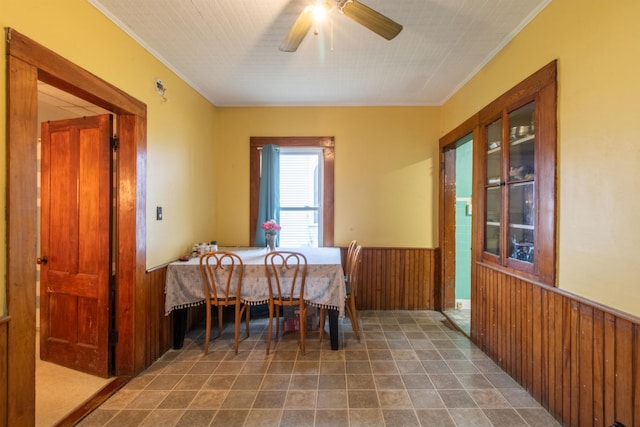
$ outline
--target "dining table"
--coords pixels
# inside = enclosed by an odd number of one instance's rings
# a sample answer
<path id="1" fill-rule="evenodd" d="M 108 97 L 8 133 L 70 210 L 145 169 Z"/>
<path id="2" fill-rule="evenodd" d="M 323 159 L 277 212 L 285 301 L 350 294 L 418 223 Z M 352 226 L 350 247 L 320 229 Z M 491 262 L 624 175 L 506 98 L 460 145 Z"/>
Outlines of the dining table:
<path id="1" fill-rule="evenodd" d="M 305 247 L 303 248 L 276 248 L 280 251 L 293 251 L 301 253 L 307 258 L 307 273 L 304 294 L 304 300 L 308 305 L 327 309 L 331 347 L 333 351 L 339 349 L 338 319 L 344 316 L 346 292 L 340 251 L 339 247 Z M 205 297 L 199 257 L 193 257 L 185 261 L 176 261 L 168 264 L 166 273 L 165 290 L 165 315 L 173 315 L 173 349 L 182 348 L 186 331 L 187 308 L 205 304 Z M 268 283 L 263 260 L 269 249 L 258 247 L 220 247 L 219 250 L 236 253 L 243 260 L 243 276 L 241 292 L 241 301 L 252 306 L 266 304 L 269 299 Z"/>

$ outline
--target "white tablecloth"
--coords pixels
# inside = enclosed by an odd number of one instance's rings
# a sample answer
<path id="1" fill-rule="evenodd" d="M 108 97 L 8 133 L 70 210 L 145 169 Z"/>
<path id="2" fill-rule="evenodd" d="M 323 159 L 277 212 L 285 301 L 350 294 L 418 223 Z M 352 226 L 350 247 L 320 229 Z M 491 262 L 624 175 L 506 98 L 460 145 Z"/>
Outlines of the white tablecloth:
<path id="1" fill-rule="evenodd" d="M 339 248 L 297 248 L 293 249 L 277 248 L 284 251 L 289 250 L 303 253 L 307 257 L 308 265 L 304 299 L 310 305 L 338 310 L 341 318 L 344 314 L 345 288 Z M 199 264 L 199 258 L 194 258 L 185 262 L 176 261 L 168 265 L 166 275 L 165 294 L 165 315 L 169 315 L 172 310 L 194 306 L 204 303 L 204 291 Z M 244 266 L 241 299 L 249 304 L 259 304 L 267 302 L 269 296 L 267 280 L 264 265 L 264 257 L 267 253 L 266 248 L 231 247 L 219 249 L 237 253 L 243 260 Z"/>

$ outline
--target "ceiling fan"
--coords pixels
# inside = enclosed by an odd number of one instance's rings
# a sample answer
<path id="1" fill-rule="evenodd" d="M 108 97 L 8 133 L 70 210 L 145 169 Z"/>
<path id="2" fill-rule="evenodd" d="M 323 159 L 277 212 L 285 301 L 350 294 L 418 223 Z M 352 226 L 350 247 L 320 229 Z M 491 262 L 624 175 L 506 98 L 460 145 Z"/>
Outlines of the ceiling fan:
<path id="1" fill-rule="evenodd" d="M 355 21 L 388 40 L 392 39 L 399 34 L 403 27 L 399 24 L 356 0 L 336 0 L 332 1 L 320 1 L 315 5 L 307 6 L 298 17 L 284 40 L 279 48 L 283 52 L 295 52 L 314 23 L 318 19 L 318 15 L 325 14 L 336 8 L 346 16 Z"/>

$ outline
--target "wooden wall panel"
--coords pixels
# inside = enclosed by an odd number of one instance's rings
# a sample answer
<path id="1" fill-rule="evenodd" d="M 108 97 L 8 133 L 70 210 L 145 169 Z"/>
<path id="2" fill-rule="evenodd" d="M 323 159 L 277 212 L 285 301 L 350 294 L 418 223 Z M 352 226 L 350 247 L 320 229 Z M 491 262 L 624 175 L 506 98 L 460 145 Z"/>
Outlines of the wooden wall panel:
<path id="1" fill-rule="evenodd" d="M 358 309 L 375 310 L 436 310 L 436 297 L 439 291 L 440 282 L 439 277 L 440 272 L 439 249 L 411 248 L 382 248 L 362 247 L 361 278 L 356 300 Z"/>
<path id="2" fill-rule="evenodd" d="M 615 418 L 615 316 L 608 313 L 605 316 L 605 326 L 604 347 L 605 357 L 604 364 L 605 386 L 604 391 L 605 395 L 604 398 L 605 420 Z"/>
<path id="3" fill-rule="evenodd" d="M 593 334 L 594 312 L 594 308 L 586 305 L 580 305 L 579 319 L 578 350 L 578 365 L 577 369 L 578 383 L 578 392 L 580 392 L 578 425 L 589 425 L 594 421 L 593 410 L 593 382 L 594 376 L 593 367 L 594 349 Z"/>
<path id="4" fill-rule="evenodd" d="M 522 279 L 502 272 L 478 262 L 474 272 L 476 281 L 472 286 L 472 340 L 530 393 L 554 416 L 564 425 L 579 426 L 611 426 L 616 420 L 627 426 L 640 426 L 640 319 L 581 298 L 556 288 Z"/>
<path id="5" fill-rule="evenodd" d="M 633 396 L 632 381 L 634 377 L 632 367 L 633 353 L 633 325 L 625 319 L 617 318 L 615 324 L 615 346 L 616 350 L 615 361 L 615 415 L 621 419 L 630 420 L 633 418 Z M 620 396 L 628 396 L 630 401 L 628 402 L 618 398 Z M 640 419 L 637 423 L 626 422 L 625 425 L 636 425 L 640 424 Z"/>
<path id="6" fill-rule="evenodd" d="M 164 305 L 165 299 L 165 294 L 164 290 L 165 286 L 166 266 L 162 266 L 148 271 L 146 275 L 148 308 L 145 312 L 147 328 L 145 350 L 145 362 L 146 366 L 150 366 L 153 362 L 164 354 L 167 350 L 171 348 L 173 343 L 172 332 L 172 317 L 164 314 L 165 309 Z"/>
<path id="7" fill-rule="evenodd" d="M 144 299 L 146 302 L 146 308 L 144 312 L 146 328 L 144 352 L 145 367 L 149 366 L 166 352 L 173 347 L 173 315 L 165 316 L 165 282 L 167 265 L 165 264 L 149 269 L 146 273 L 145 283 L 146 282 Z M 187 321 L 187 329 L 189 329 L 205 320 L 205 314 L 204 305 L 193 307 L 188 310 Z"/>
<path id="8" fill-rule="evenodd" d="M 550 392 L 548 398 L 548 408 L 553 415 L 557 418 L 562 414 L 563 373 L 562 356 L 562 351 L 563 339 L 562 328 L 563 324 L 562 320 L 564 311 L 562 297 L 556 294 L 549 294 L 550 312 L 553 319 L 553 325 L 549 330 L 549 354 L 550 370 L 549 375 L 550 379 L 548 383 Z"/>
<path id="9" fill-rule="evenodd" d="M 640 325 L 634 323 L 633 344 L 633 357 L 632 364 L 634 367 L 632 380 L 633 382 L 633 397 L 634 395 L 632 406 L 634 409 L 633 418 L 636 424 L 640 424 Z"/>
<path id="10" fill-rule="evenodd" d="M 7 412 L 8 414 L 8 375 L 7 371 L 8 367 L 8 362 L 7 358 L 8 354 L 8 327 L 9 317 L 0 317 L 0 427 L 6 427 L 8 424 Z"/>
<path id="11" fill-rule="evenodd" d="M 600 310 L 595 309 L 593 317 L 593 376 L 592 380 L 593 384 L 592 390 L 593 394 L 593 418 L 596 425 L 603 423 L 604 417 L 604 329 L 604 313 Z"/>

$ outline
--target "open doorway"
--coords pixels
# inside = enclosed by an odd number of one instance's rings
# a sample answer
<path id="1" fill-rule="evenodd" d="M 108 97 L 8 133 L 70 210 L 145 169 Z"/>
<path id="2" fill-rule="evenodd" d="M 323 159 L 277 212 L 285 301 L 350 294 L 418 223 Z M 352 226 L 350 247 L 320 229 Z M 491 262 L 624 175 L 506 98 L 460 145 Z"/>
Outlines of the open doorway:
<path id="1" fill-rule="evenodd" d="M 76 408 L 111 382 L 114 378 L 103 378 L 68 368 L 52 362 L 42 360 L 40 355 L 41 323 L 40 264 L 36 268 L 36 356 L 36 427 L 54 425 L 61 420 Z M 37 165 L 39 190 L 36 204 L 38 213 L 36 218 L 41 219 L 41 204 L 42 191 L 41 186 L 42 174 L 41 123 L 109 114 L 108 111 L 43 82 L 38 82 L 38 161 Z M 38 220 L 37 248 L 38 253 L 43 253 L 41 249 L 42 224 Z M 112 170 L 108 175 L 113 176 Z M 114 158 L 117 153 L 113 152 Z"/>
<path id="2" fill-rule="evenodd" d="M 472 213 L 473 161 L 473 133 L 468 133 L 454 142 L 443 147 L 442 158 L 443 158 L 442 195 L 444 229 L 443 242 L 443 294 L 442 309 L 444 313 L 457 327 L 470 336 L 471 330 L 471 271 Z"/>
<path id="3" fill-rule="evenodd" d="M 116 178 L 116 213 L 118 226 L 115 232 L 118 260 L 115 274 L 116 292 L 116 325 L 119 337 L 114 354 L 114 374 L 121 378 L 114 382 L 121 386 L 127 377 L 141 371 L 146 365 L 134 340 L 137 334 L 142 337 L 145 324 L 135 317 L 136 309 L 145 310 L 144 295 L 137 297 L 144 285 L 146 242 L 145 211 L 146 181 L 146 106 L 122 91 L 10 28 L 7 32 L 7 170 L 7 256 L 6 260 L 8 329 L 7 364 L 9 368 L 7 378 L 7 417 L 9 425 L 35 425 L 35 347 L 36 277 L 34 263 L 38 256 L 36 242 L 38 237 L 36 201 L 37 193 L 37 90 L 38 81 L 46 82 L 93 103 L 117 115 L 117 132 L 120 139 Z"/>

